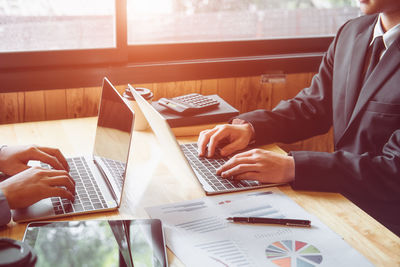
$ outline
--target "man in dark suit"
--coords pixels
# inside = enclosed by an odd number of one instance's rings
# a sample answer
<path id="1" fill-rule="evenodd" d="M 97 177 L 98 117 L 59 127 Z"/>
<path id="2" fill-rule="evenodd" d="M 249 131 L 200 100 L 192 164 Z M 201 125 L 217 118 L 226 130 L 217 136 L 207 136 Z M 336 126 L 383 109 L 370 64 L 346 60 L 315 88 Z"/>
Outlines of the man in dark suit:
<path id="1" fill-rule="evenodd" d="M 271 111 L 259 110 L 243 114 L 233 120 L 231 124 L 204 131 L 200 135 L 198 142 L 200 156 L 204 156 L 208 144 L 208 156 L 213 156 L 215 148 L 222 139 L 229 139 L 229 144 L 222 148 L 222 154 L 227 155 L 244 148 L 250 143 L 262 144 L 274 142 L 282 142 L 289 143 L 325 133 L 333 126 L 335 149 L 334 153 L 305 151 L 292 151 L 287 156 L 259 149 L 255 149 L 235 155 L 216 172 L 223 177 L 235 177 L 235 179 L 255 179 L 265 182 L 281 183 L 288 182 L 295 189 L 340 192 L 398 235 L 400 235 L 400 0 L 360 0 L 361 11 L 367 15 L 349 21 L 341 27 L 323 59 L 318 73 L 313 79 L 310 87 L 302 90 L 295 98 L 280 103 Z"/>

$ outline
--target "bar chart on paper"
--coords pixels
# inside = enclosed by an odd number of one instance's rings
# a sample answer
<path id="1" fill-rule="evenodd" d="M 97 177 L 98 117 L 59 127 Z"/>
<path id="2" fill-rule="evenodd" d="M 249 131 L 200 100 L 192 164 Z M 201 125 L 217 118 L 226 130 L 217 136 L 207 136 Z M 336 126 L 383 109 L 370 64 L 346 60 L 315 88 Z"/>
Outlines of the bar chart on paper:
<path id="1" fill-rule="evenodd" d="M 273 263 L 280 267 L 313 267 L 319 265 L 323 261 L 323 257 L 320 251 L 314 246 L 305 242 L 294 240 L 281 240 L 273 243 L 267 247 L 266 251 L 266 255 L 269 260 Z"/>
<path id="2" fill-rule="evenodd" d="M 209 255 L 212 260 L 221 264 L 225 266 L 252 266 L 251 261 L 246 253 L 244 253 L 242 248 L 232 240 L 221 240 L 217 241 L 208 242 L 200 244 L 194 246 L 204 251 L 208 255 Z"/>

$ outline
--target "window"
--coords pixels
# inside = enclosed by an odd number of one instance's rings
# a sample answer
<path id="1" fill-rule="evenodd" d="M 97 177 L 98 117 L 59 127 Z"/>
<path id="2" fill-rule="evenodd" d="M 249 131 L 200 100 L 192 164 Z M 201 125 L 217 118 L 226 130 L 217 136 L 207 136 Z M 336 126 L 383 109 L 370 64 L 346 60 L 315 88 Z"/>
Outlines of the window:
<path id="1" fill-rule="evenodd" d="M 107 76 L 122 83 L 130 82 L 141 83 L 257 75 L 270 71 L 288 73 L 317 71 L 322 57 L 338 28 L 347 20 L 360 15 L 356 0 L 0 0 L 0 69 L 1 91 L 35 90 L 97 86 L 103 77 Z"/>
<path id="2" fill-rule="evenodd" d="M 129 45 L 142 44 L 227 41 L 238 40 L 256 40 L 282 38 L 327 36 L 335 34 L 337 30 L 345 21 L 358 15 L 359 11 L 355 0 L 146 0 L 128 0 L 128 41 Z"/>
<path id="3" fill-rule="evenodd" d="M 0 3 L 0 41 L 0 52 L 29 51 L 47 51 L 56 50 L 79 49 L 108 48 L 115 47 L 115 2 L 112 0 L 44 0 L 2 0 Z"/>

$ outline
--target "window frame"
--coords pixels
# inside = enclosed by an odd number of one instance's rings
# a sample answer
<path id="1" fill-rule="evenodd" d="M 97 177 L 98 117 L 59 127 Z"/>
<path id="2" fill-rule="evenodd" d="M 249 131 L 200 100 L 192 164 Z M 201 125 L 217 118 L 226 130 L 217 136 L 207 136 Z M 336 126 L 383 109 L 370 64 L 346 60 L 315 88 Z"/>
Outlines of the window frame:
<path id="1" fill-rule="evenodd" d="M 115 30 L 116 48 L 69 50 L 16 52 L 0 52 L 0 88 L 1 92 L 40 90 L 93 86 L 100 86 L 102 77 L 107 76 L 116 84 L 135 83 L 149 83 L 199 79 L 208 79 L 230 77 L 259 75 L 268 72 L 296 73 L 317 71 L 322 57 L 332 40 L 333 36 L 267 39 L 261 40 L 244 40 L 232 41 L 165 44 L 128 45 L 127 38 L 127 15 L 126 10 L 127 0 L 115 0 Z"/>

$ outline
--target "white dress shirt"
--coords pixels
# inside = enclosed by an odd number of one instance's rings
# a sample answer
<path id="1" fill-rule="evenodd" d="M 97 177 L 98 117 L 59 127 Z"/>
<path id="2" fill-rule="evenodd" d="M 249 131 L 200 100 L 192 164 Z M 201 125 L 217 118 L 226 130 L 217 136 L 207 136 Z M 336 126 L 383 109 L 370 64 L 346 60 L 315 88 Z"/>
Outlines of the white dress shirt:
<path id="1" fill-rule="evenodd" d="M 385 50 L 382 53 L 380 58 L 382 58 L 386 52 L 387 50 L 395 41 L 400 35 L 400 23 L 393 27 L 389 30 L 386 32 L 384 32 L 381 22 L 381 20 L 382 14 L 380 14 L 379 18 L 375 26 L 373 34 L 373 37 L 369 45 L 371 46 L 376 38 L 380 36 L 383 36 L 383 41 L 385 46 Z"/>

